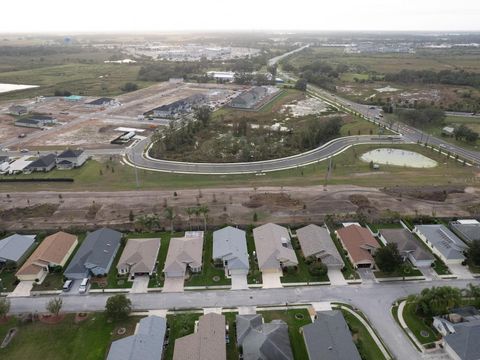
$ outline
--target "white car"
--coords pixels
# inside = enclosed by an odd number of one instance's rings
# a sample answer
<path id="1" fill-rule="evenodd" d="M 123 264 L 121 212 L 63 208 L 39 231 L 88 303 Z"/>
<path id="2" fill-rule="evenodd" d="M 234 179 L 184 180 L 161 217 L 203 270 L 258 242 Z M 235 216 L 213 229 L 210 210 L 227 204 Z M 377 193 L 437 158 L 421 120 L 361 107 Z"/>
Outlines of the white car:
<path id="1" fill-rule="evenodd" d="M 86 293 L 89 284 L 89 280 L 88 278 L 84 278 L 81 283 L 78 292 L 81 293 Z"/>

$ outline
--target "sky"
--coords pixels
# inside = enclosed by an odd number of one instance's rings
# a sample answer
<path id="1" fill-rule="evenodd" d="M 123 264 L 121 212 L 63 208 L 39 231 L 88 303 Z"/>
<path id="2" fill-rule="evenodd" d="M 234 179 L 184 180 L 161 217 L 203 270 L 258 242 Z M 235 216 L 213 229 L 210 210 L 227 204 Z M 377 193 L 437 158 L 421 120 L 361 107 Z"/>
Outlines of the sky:
<path id="1" fill-rule="evenodd" d="M 18 33 L 45 32 L 135 32 L 188 31 L 192 30 L 205 31 L 240 30 L 247 31 L 270 30 L 352 30 L 356 31 L 369 30 L 394 31 L 480 31 L 480 0 L 316 0 L 178 0 L 78 0 L 74 1 L 56 0 L 4 0 L 0 7 L 1 13 L 0 32 Z"/>

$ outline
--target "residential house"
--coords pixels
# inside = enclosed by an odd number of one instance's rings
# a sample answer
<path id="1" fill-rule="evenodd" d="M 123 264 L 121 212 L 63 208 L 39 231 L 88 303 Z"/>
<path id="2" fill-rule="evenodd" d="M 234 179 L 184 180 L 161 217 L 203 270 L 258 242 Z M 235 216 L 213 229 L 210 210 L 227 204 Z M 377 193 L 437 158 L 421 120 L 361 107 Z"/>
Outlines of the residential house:
<path id="1" fill-rule="evenodd" d="M 196 326 L 196 331 L 192 334 L 176 339 L 174 349 L 173 360 L 226 360 L 226 339 L 225 316 L 214 313 L 210 313 L 200 317 Z"/>
<path id="2" fill-rule="evenodd" d="M 361 360 L 361 357 L 353 341 L 352 335 L 346 322 L 341 312 L 336 310 L 317 312 L 316 317 L 313 323 L 306 325 L 301 328 L 308 355 L 310 360 L 315 360 L 319 359 L 326 360 Z"/>
<path id="3" fill-rule="evenodd" d="M 30 156 L 24 156 L 20 158 L 15 160 L 9 164 L 7 171 L 8 171 L 8 174 L 15 174 L 23 172 L 26 167 L 33 161 L 29 160 Z"/>
<path id="4" fill-rule="evenodd" d="M 28 108 L 26 106 L 20 105 L 13 105 L 9 107 L 9 113 L 16 115 L 22 115 L 27 113 L 28 112 Z"/>
<path id="5" fill-rule="evenodd" d="M 102 97 L 86 103 L 87 106 L 90 107 L 101 107 L 112 106 L 116 104 L 117 103 L 115 99 L 112 98 Z"/>
<path id="6" fill-rule="evenodd" d="M 288 332 L 288 326 L 283 320 L 273 320 L 269 323 L 264 323 L 262 315 L 257 314 L 251 315 L 236 315 L 236 324 L 237 346 L 241 348 L 244 360 L 294 360 Z"/>
<path id="7" fill-rule="evenodd" d="M 373 255 L 374 253 L 380 246 L 369 230 L 356 224 L 352 224 L 345 227 L 338 229 L 336 233 L 343 247 L 347 250 L 349 259 L 356 268 L 374 268 L 375 265 Z"/>
<path id="8" fill-rule="evenodd" d="M 249 270 L 249 258 L 247 249 L 246 236 L 245 231 L 229 226 L 213 232 L 213 260 L 221 263 L 225 268 L 225 272 L 227 276 L 236 275 L 247 275 Z"/>
<path id="9" fill-rule="evenodd" d="M 74 256 L 63 275 L 69 279 L 81 279 L 93 276 L 105 276 L 109 271 L 121 243 L 122 233 L 107 228 L 103 228 L 89 233 Z"/>
<path id="10" fill-rule="evenodd" d="M 289 231 L 284 227 L 271 223 L 270 223 L 254 228 L 253 233 L 259 269 L 265 273 L 274 273 L 281 272 L 282 268 L 299 265 L 296 254 L 292 246 Z"/>
<path id="11" fill-rule="evenodd" d="M 67 149 L 57 156 L 57 169 L 70 169 L 80 167 L 88 160 L 88 155 L 85 151 L 77 149 L 78 150 Z"/>
<path id="12" fill-rule="evenodd" d="M 461 264 L 465 259 L 463 252 L 467 250 L 468 246 L 446 227 L 440 224 L 433 224 L 431 225 L 416 225 L 414 231 L 420 238 L 420 239 L 426 243 L 429 248 L 447 264 Z"/>
<path id="13" fill-rule="evenodd" d="M 9 160 L 10 160 L 8 156 L 0 156 L 0 174 L 5 173 L 8 171 L 10 163 L 9 164 Z"/>
<path id="14" fill-rule="evenodd" d="M 38 283 L 42 283 L 52 267 L 58 266 L 63 267 L 73 252 L 78 243 L 78 237 L 61 231 L 46 237 L 39 245 L 18 271 L 15 276 L 20 280 L 25 281 L 35 281 Z"/>
<path id="15" fill-rule="evenodd" d="M 411 232 L 403 228 L 399 229 L 380 229 L 379 234 L 380 239 L 387 243 L 396 244 L 400 253 L 404 259 L 408 259 L 415 267 L 431 267 L 431 266 L 435 259 L 433 255 L 427 250 L 424 247 Z"/>
<path id="16" fill-rule="evenodd" d="M 197 94 L 186 98 L 175 101 L 171 103 L 160 106 L 152 110 L 154 117 L 165 118 L 176 118 L 182 115 L 192 111 L 196 106 L 199 106 L 205 102 L 207 98 L 204 94 Z"/>
<path id="17" fill-rule="evenodd" d="M 469 314 L 466 316 L 460 316 L 456 313 L 452 313 L 444 317 L 434 317 L 433 325 L 438 332 L 443 335 L 442 344 L 445 351 L 451 359 L 458 360 L 480 360 L 480 317 L 478 314 L 478 310 L 474 309 L 473 314 Z M 454 312 L 458 312 L 463 313 L 462 309 L 455 309 L 460 311 L 451 310 Z M 465 309 L 470 313 L 473 313 L 469 309 Z"/>
<path id="18" fill-rule="evenodd" d="M 455 128 L 451 126 L 446 126 L 442 128 L 442 135 L 447 136 L 454 136 L 455 132 Z"/>
<path id="19" fill-rule="evenodd" d="M 42 128 L 46 126 L 50 126 L 56 124 L 56 119 L 50 116 L 44 115 L 32 115 L 27 118 L 19 119 L 15 121 L 14 125 L 17 126 L 21 127 L 38 128 Z"/>
<path id="20" fill-rule="evenodd" d="M 336 269 L 342 269 L 345 265 L 342 258 L 333 242 L 329 232 L 325 227 L 321 227 L 317 225 L 311 224 L 302 228 L 298 229 L 296 233 L 304 256 L 305 258 L 310 257 L 314 257 L 320 260 L 329 268 Z"/>
<path id="21" fill-rule="evenodd" d="M 171 238 L 170 241 L 163 272 L 164 270 L 165 277 L 174 277 L 176 278 L 185 276 L 187 269 L 194 273 L 201 271 L 202 267 L 203 235 L 204 237 L 203 231 L 191 231 L 185 233 L 185 236 L 181 238 Z"/>
<path id="22" fill-rule="evenodd" d="M 160 247 L 160 238 L 137 238 L 128 240 L 117 265 L 118 274 L 122 275 L 129 274 L 133 277 L 137 275 L 151 275 L 154 273 L 158 254 Z"/>
<path id="23" fill-rule="evenodd" d="M 260 86 L 256 86 L 242 93 L 237 96 L 230 102 L 230 106 L 234 108 L 251 109 L 255 108 L 261 101 L 267 97 L 268 91 L 266 87 Z"/>
<path id="24" fill-rule="evenodd" d="M 112 342 L 107 358 L 107 360 L 161 360 L 163 355 L 164 343 L 167 326 L 165 318 L 157 316 L 149 316 L 141 319 L 137 325 L 134 335 L 129 336 Z"/>
<path id="25" fill-rule="evenodd" d="M 52 153 L 50 154 L 44 155 L 33 161 L 26 166 L 23 171 L 26 173 L 35 172 L 48 172 L 55 168 L 56 164 L 56 155 Z"/>
<path id="26" fill-rule="evenodd" d="M 456 235 L 457 235 L 466 242 L 469 243 L 473 241 L 480 241 L 480 222 L 474 219 L 471 220 L 467 219 L 459 220 L 450 222 L 450 227 Z"/>
<path id="27" fill-rule="evenodd" d="M 21 265 L 25 260 L 33 249 L 35 244 L 36 235 L 24 235 L 14 234 L 1 240 L 0 241 L 0 268 L 5 265 L 10 266 L 10 265 L 17 266 Z"/>

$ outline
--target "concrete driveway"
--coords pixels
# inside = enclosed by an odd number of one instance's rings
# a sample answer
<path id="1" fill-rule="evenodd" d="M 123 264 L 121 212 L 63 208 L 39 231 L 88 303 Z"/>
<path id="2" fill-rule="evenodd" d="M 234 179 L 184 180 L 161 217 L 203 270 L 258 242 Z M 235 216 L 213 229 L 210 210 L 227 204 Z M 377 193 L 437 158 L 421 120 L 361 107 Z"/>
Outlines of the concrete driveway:
<path id="1" fill-rule="evenodd" d="M 130 293 L 147 293 L 148 290 L 148 286 L 150 277 L 148 275 L 145 275 L 141 276 L 136 276 L 134 280 L 133 281 L 132 287 L 130 291 Z"/>
<path id="2" fill-rule="evenodd" d="M 457 279 L 472 279 L 474 278 L 470 271 L 469 271 L 467 267 L 460 264 L 450 264 L 448 266 L 451 272 L 459 278 Z"/>
<path id="3" fill-rule="evenodd" d="M 241 290 L 248 289 L 247 276 L 247 275 L 236 274 L 232 274 L 231 279 L 232 285 L 231 289 L 234 290 Z"/>
<path id="4" fill-rule="evenodd" d="M 340 269 L 329 269 L 328 272 L 328 276 L 332 285 L 348 285 L 347 282 L 344 277 L 343 274 Z"/>
<path id="5" fill-rule="evenodd" d="M 364 268 L 358 268 L 357 271 L 363 283 L 376 283 L 376 280 L 374 275 L 372 269 Z"/>
<path id="6" fill-rule="evenodd" d="M 262 273 L 262 277 L 263 287 L 265 289 L 278 288 L 282 288 L 281 280 L 282 272 L 278 271 L 280 272 L 272 273 Z"/>
<path id="7" fill-rule="evenodd" d="M 14 291 L 9 294 L 8 297 L 19 297 L 30 296 L 30 293 L 34 283 L 34 281 L 20 281 L 20 283 L 15 287 Z"/>
<path id="8" fill-rule="evenodd" d="M 172 277 L 168 278 L 169 277 L 165 278 L 164 284 L 162 292 L 183 292 L 184 290 L 184 278 L 182 277 Z"/>

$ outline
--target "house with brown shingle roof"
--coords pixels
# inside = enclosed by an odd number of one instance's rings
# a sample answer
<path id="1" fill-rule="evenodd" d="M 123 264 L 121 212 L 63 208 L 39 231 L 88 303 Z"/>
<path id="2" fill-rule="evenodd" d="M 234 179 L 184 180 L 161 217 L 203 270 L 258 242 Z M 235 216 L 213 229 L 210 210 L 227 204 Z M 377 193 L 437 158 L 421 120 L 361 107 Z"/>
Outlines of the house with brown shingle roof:
<path id="1" fill-rule="evenodd" d="M 295 252 L 292 246 L 289 232 L 286 228 L 276 224 L 269 223 L 253 229 L 253 233 L 259 269 L 263 272 L 274 272 L 281 271 L 283 267 L 294 266 L 298 265 L 298 260 Z"/>
<path id="2" fill-rule="evenodd" d="M 226 360 L 226 341 L 225 316 L 214 313 L 210 313 L 200 317 L 196 326 L 196 331 L 192 334 L 176 339 L 174 349 L 173 360 Z"/>
<path id="3" fill-rule="evenodd" d="M 130 274 L 130 276 L 141 275 L 152 275 L 155 269 L 156 261 L 160 246 L 160 238 L 137 238 L 133 239 L 129 239 L 124 249 L 117 265 L 117 270 L 120 275 Z"/>
<path id="4" fill-rule="evenodd" d="M 18 271 L 16 275 L 19 280 L 26 281 L 36 281 L 41 284 L 49 272 L 49 268 L 55 266 L 64 266 L 77 245 L 78 244 L 78 240 L 77 236 L 61 231 L 46 237 L 35 250 L 32 254 Z"/>
<path id="5" fill-rule="evenodd" d="M 355 224 L 351 224 L 336 231 L 337 236 L 343 246 L 347 251 L 352 264 L 357 268 L 374 268 L 375 265 L 373 255 L 374 253 L 380 246 L 369 230 Z"/>

